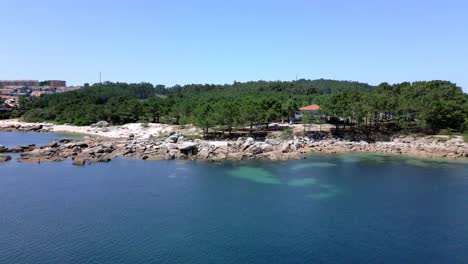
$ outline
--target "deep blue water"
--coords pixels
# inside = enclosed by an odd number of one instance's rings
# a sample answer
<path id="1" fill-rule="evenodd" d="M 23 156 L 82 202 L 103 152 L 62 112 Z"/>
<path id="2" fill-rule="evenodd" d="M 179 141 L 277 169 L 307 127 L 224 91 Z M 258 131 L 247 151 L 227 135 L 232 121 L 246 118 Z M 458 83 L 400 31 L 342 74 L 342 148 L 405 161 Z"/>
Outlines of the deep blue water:
<path id="1" fill-rule="evenodd" d="M 33 164 L 21 164 L 14 162 L 0 164 L 0 263 L 262 263 L 468 263 L 468 165 L 463 163 L 448 163 L 369 154 L 317 155 L 301 161 L 279 162 L 237 162 L 215 163 L 170 161 L 147 162 L 138 160 L 118 159 L 108 163 L 75 168 L 70 162 Z M 0 138 L 0 143 L 5 145 L 4 138 Z"/>

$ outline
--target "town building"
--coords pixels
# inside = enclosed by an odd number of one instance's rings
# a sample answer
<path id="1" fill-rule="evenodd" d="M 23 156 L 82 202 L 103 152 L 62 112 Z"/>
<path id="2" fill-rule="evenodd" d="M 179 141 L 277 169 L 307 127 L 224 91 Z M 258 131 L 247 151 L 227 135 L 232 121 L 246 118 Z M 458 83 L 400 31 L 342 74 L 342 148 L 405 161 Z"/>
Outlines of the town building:
<path id="1" fill-rule="evenodd" d="M 2 108 L 13 106 L 17 107 L 16 106 L 20 96 L 40 96 L 43 94 L 48 94 L 59 93 L 76 90 L 82 88 L 79 86 L 66 86 L 66 81 L 60 80 L 48 80 L 44 81 L 32 80 L 0 80 L 0 101 L 3 105 Z M 14 99 L 14 104 L 9 103 L 7 107 L 6 105 L 7 103 L 3 101 L 11 99 Z"/>

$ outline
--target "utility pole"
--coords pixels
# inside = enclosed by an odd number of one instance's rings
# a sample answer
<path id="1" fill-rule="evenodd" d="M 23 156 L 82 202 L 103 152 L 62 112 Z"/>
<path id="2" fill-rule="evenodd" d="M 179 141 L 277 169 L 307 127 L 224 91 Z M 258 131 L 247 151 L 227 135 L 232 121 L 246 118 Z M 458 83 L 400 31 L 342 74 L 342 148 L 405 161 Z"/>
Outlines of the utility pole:
<path id="1" fill-rule="evenodd" d="M 99 72 L 99 81 L 101 85 L 102 83 L 102 79 L 101 72 Z"/>

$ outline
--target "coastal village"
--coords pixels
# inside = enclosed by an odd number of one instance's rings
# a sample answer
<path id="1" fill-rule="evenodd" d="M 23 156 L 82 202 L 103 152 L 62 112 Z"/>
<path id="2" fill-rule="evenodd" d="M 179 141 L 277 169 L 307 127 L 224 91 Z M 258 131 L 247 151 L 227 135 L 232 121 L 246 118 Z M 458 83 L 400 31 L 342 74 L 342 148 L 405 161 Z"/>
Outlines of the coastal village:
<path id="1" fill-rule="evenodd" d="M 41 96 L 43 94 L 48 94 L 61 93 L 81 89 L 81 86 L 67 86 L 66 81 L 60 80 L 48 80 L 44 81 L 32 80 L 0 80 L 0 110 L 13 110 L 18 108 L 19 101 L 19 97 L 23 96 L 28 97 L 32 96 L 35 97 Z"/>

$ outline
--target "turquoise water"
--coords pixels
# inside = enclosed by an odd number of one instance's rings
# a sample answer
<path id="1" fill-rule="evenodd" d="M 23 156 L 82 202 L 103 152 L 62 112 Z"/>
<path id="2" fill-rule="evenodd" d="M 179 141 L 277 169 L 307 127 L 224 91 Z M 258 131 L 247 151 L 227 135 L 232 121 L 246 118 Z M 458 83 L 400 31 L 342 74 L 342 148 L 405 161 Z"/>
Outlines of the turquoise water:
<path id="1" fill-rule="evenodd" d="M 317 155 L 305 160 L 284 162 L 237 162 L 215 163 L 170 161 L 147 162 L 138 160 L 118 159 L 108 163 L 75 168 L 70 162 L 33 164 L 21 164 L 14 162 L 0 164 L 0 263 L 270 263 L 468 263 L 468 164 L 452 163 L 368 154 L 347 155 Z"/>

